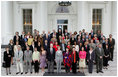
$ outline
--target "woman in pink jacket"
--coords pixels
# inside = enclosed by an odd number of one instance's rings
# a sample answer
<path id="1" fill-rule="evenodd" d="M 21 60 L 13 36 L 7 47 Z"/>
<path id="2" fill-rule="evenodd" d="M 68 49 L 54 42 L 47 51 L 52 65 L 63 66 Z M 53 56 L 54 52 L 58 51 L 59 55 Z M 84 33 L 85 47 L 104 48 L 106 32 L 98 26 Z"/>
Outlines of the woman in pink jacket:
<path id="1" fill-rule="evenodd" d="M 79 62 L 79 73 L 81 68 L 82 68 L 84 74 L 84 69 L 86 66 L 85 60 L 86 58 L 86 51 L 84 51 L 84 47 L 82 47 L 82 51 L 79 52 L 79 59 L 80 57 Z"/>

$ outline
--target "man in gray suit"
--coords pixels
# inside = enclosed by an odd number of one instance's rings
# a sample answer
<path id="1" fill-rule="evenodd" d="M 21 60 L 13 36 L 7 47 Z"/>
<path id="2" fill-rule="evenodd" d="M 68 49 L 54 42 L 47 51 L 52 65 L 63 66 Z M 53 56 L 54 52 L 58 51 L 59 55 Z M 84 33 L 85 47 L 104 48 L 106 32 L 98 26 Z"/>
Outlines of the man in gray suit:
<path id="1" fill-rule="evenodd" d="M 26 70 L 25 70 L 25 74 L 27 74 L 28 73 L 28 68 L 30 69 L 30 73 L 32 74 L 32 66 L 31 63 L 32 63 L 32 51 L 28 49 L 30 49 L 29 46 L 27 46 L 27 50 L 25 50 L 25 52 L 24 52 L 24 63 L 25 63 L 25 66 L 26 68 L 25 68 Z M 29 67 L 28 67 L 29 66 Z"/>
<path id="2" fill-rule="evenodd" d="M 16 65 L 17 69 L 17 73 L 15 74 L 19 74 L 20 71 L 22 75 L 23 73 L 23 51 L 21 51 L 21 46 L 18 46 L 18 51 L 15 52 Z"/>
<path id="3" fill-rule="evenodd" d="M 101 44 L 99 44 L 95 51 L 96 55 L 96 59 L 97 63 L 96 61 L 97 65 L 96 63 L 97 73 L 101 72 L 102 74 L 103 72 L 102 70 L 103 62 L 104 50 L 105 49 L 103 49 Z"/>

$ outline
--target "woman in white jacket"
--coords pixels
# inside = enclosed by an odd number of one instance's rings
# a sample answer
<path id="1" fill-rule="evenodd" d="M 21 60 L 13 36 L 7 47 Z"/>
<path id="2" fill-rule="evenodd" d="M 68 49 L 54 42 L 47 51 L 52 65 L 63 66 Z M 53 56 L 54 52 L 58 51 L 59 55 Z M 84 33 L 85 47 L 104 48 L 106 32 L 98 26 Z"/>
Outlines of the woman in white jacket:
<path id="1" fill-rule="evenodd" d="M 56 51 L 55 60 L 57 67 L 57 73 L 61 73 L 61 64 L 63 61 L 63 55 L 61 49 L 60 51 L 60 46 L 58 46 L 58 50 Z"/>

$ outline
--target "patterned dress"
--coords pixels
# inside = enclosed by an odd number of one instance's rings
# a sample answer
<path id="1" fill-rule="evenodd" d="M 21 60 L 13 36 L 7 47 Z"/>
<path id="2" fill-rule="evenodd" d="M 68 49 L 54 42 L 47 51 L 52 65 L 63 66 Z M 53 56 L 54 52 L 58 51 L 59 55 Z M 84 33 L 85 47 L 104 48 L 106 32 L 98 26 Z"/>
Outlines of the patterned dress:
<path id="1" fill-rule="evenodd" d="M 71 71 L 72 59 L 71 61 L 72 57 L 71 54 L 68 52 L 69 53 L 65 52 L 63 57 L 64 59 L 63 58 L 64 64 L 65 67 L 66 65 L 71 68 L 70 69 Z M 66 59 L 66 57 L 67 57 L 67 58 Z"/>
<path id="2" fill-rule="evenodd" d="M 43 53 L 40 57 L 40 68 L 45 68 L 47 66 L 46 63 L 46 52 L 44 55 Z"/>

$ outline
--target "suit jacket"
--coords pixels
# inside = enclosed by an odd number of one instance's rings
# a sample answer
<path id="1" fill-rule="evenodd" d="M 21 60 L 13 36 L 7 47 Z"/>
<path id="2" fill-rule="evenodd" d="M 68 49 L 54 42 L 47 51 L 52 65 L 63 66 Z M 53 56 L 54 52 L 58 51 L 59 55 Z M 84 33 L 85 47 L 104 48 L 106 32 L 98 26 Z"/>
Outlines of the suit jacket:
<path id="1" fill-rule="evenodd" d="M 56 63 L 57 62 L 61 61 L 62 63 L 63 59 L 63 55 L 61 50 L 59 50 L 61 51 L 57 50 L 55 56 Z"/>
<path id="2" fill-rule="evenodd" d="M 72 38 L 70 39 L 71 45 L 74 45 L 74 42 L 76 42 L 75 37 L 72 41 Z"/>
<path id="3" fill-rule="evenodd" d="M 84 50 L 88 53 L 89 49 L 89 45 L 86 46 L 88 47 L 84 46 Z"/>
<path id="4" fill-rule="evenodd" d="M 18 61 L 17 62 L 18 58 L 22 64 L 23 60 L 23 51 L 20 50 L 20 51 L 17 51 L 15 53 L 16 64 Z M 18 53 L 18 52 L 19 52 L 19 56 Z"/>
<path id="5" fill-rule="evenodd" d="M 66 45 L 65 43 L 64 46 L 65 50 L 63 50 L 63 49 L 62 45 L 63 46 L 61 43 L 60 46 L 62 51 L 65 51 L 66 51 Z"/>
<path id="6" fill-rule="evenodd" d="M 54 61 L 55 57 L 55 49 L 53 47 L 53 53 L 51 55 L 50 49 L 50 47 L 47 51 L 46 57 L 48 61 Z"/>
<path id="7" fill-rule="evenodd" d="M 115 39 L 113 38 L 112 37 L 112 41 L 111 43 L 109 38 L 108 37 L 108 41 L 109 47 L 115 48 L 114 47 L 115 43 Z"/>
<path id="8" fill-rule="evenodd" d="M 16 46 L 16 36 L 14 36 L 13 41 Z M 19 37 L 18 41 L 20 45 L 20 36 L 17 36 Z"/>
<path id="9" fill-rule="evenodd" d="M 34 50 L 34 49 L 32 45 L 31 44 L 30 49 L 32 52 L 33 54 Z M 34 47 L 35 47 L 35 46 L 34 45 Z"/>
<path id="10" fill-rule="evenodd" d="M 104 50 L 105 49 L 101 48 L 101 53 L 98 47 L 95 49 L 96 53 L 95 51 L 96 57 L 97 58 L 95 59 L 100 60 L 100 56 L 104 57 L 102 56 L 104 56 Z M 102 59 L 103 59 L 104 58 L 102 58 Z"/>
<path id="11" fill-rule="evenodd" d="M 95 51 L 93 49 L 93 51 L 90 55 L 90 51 L 89 53 L 88 51 L 87 60 L 95 61 Z M 90 58 L 91 56 L 91 60 Z"/>
<path id="12" fill-rule="evenodd" d="M 47 51 L 49 48 L 49 44 L 42 46 L 45 48 L 43 49 Z"/>
<path id="13" fill-rule="evenodd" d="M 11 63 L 11 57 L 12 55 L 10 50 L 8 54 L 6 50 L 4 53 L 4 55 L 3 59 L 6 63 L 8 63 L 6 62 Z"/>
<path id="14" fill-rule="evenodd" d="M 76 62 L 79 61 L 79 56 L 77 51 L 75 51 L 76 53 Z M 72 51 L 72 62 L 74 62 L 74 55 Z"/>
<path id="15" fill-rule="evenodd" d="M 68 33 L 64 32 L 64 36 L 67 36 L 65 35 L 69 36 L 69 33 L 67 32 Z"/>
<path id="16" fill-rule="evenodd" d="M 24 55 L 24 61 L 29 62 L 32 60 L 32 51 L 30 49 L 29 51 L 25 50 Z"/>

